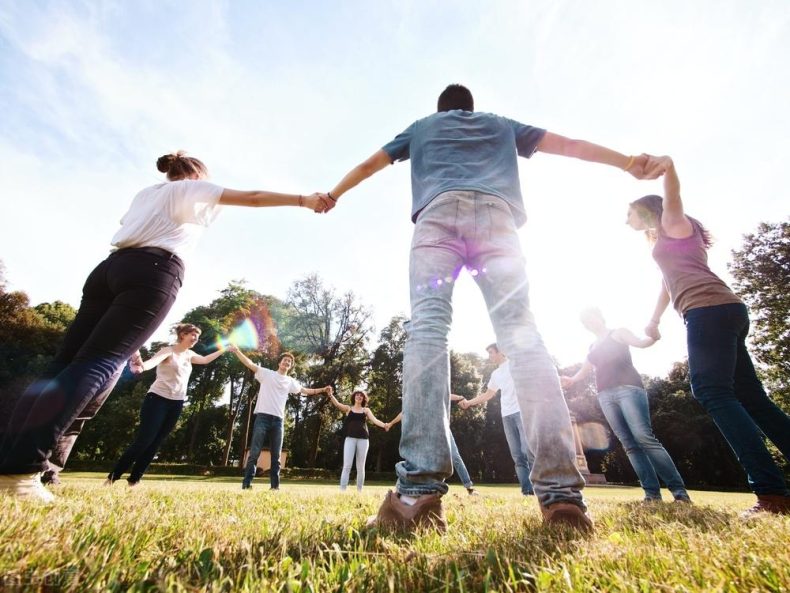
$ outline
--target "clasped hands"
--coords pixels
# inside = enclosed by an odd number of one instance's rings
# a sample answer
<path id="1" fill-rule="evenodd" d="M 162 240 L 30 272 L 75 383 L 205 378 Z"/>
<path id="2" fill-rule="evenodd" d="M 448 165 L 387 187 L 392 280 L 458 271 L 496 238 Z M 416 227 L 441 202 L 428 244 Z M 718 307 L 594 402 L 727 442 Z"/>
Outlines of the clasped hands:
<path id="1" fill-rule="evenodd" d="M 626 171 L 636 178 L 642 180 L 652 180 L 662 176 L 673 164 L 670 156 L 656 156 L 645 153 L 643 153 L 638 156 L 633 157 L 633 162 L 630 163 Z"/>
<path id="2" fill-rule="evenodd" d="M 311 209 L 316 213 L 326 213 L 336 206 L 337 200 L 331 196 L 329 192 L 316 192 L 304 197 L 303 196 L 301 205 L 302 205 Z"/>

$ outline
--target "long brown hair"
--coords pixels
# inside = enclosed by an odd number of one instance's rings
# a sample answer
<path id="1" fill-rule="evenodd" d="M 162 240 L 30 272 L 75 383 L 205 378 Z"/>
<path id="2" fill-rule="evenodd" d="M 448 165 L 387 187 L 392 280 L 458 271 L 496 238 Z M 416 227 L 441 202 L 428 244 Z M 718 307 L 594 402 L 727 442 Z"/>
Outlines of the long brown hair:
<path id="1" fill-rule="evenodd" d="M 658 234 L 661 227 L 661 223 L 663 211 L 663 197 L 656 195 L 646 195 L 630 203 L 629 206 L 633 208 L 642 221 L 649 227 L 645 230 L 645 234 L 651 243 L 655 243 L 658 238 Z M 699 228 L 705 249 L 710 248 L 713 243 L 713 237 L 700 221 L 690 216 L 687 216 L 693 225 Z"/>

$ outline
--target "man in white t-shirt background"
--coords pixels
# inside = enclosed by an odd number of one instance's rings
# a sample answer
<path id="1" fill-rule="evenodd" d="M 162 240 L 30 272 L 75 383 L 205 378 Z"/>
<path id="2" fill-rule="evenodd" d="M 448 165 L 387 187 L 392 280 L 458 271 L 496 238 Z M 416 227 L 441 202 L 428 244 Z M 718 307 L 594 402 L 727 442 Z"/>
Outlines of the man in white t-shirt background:
<path id="1" fill-rule="evenodd" d="M 483 403 L 494 397 L 498 391 L 502 393 L 500 401 L 503 427 L 523 496 L 534 494 L 529 476 L 534 459 L 534 455 L 529 449 L 513 379 L 510 372 L 509 362 L 505 354 L 500 351 L 495 342 L 486 348 L 490 362 L 498 365 L 491 375 L 485 392 L 471 399 L 460 401 L 459 406 L 463 409 L 467 409 L 471 406 Z"/>
<path id="2" fill-rule="evenodd" d="M 231 346 L 227 349 L 233 351 L 241 362 L 255 374 L 255 379 L 259 381 L 260 387 L 254 411 L 255 418 L 251 445 L 241 489 L 249 489 L 256 472 L 256 464 L 264 444 L 268 441 L 271 458 L 270 483 L 272 490 L 279 490 L 280 464 L 280 457 L 283 441 L 283 420 L 288 394 L 296 394 L 313 396 L 323 393 L 332 394 L 332 387 L 312 388 L 303 387 L 297 380 L 288 375 L 294 364 L 293 354 L 286 352 L 280 356 L 277 372 L 254 363 L 235 346 Z"/>

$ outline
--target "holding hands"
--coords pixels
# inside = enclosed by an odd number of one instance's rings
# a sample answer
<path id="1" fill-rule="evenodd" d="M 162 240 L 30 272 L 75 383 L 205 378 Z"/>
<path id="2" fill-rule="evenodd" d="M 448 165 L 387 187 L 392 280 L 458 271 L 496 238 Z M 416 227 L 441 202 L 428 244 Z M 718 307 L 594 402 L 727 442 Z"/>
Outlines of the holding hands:
<path id="1" fill-rule="evenodd" d="M 140 374 L 144 372 L 143 361 L 140 353 L 138 349 L 130 358 L 128 362 L 130 370 L 133 374 Z"/>

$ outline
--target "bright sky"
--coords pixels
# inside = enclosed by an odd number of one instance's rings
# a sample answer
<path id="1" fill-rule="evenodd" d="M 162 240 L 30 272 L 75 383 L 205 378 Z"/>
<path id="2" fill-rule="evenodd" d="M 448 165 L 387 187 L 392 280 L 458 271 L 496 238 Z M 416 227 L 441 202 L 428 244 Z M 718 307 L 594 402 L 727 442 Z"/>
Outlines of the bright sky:
<path id="1" fill-rule="evenodd" d="M 649 152 L 674 156 L 688 212 L 703 220 L 718 240 L 710 255 L 713 269 L 725 276 L 730 253 L 760 221 L 782 221 L 790 212 L 786 176 L 790 153 L 790 7 L 786 0 L 614 1 L 509 0 L 290 2 L 165 2 L 135 2 L 0 2 L 0 253 L 12 288 L 26 291 L 34 303 L 59 299 L 77 306 L 84 277 L 109 249 L 109 241 L 135 192 L 161 180 L 154 164 L 158 155 L 181 148 L 205 161 L 215 182 L 229 188 L 305 192 L 330 189 L 342 175 L 420 117 L 433 113 L 437 96 L 448 83 L 461 82 L 474 92 L 477 108 L 630 153 Z M 253 289 L 283 298 L 292 282 L 314 271 L 340 292 L 351 290 L 374 311 L 378 332 L 395 313 L 408 313 L 408 248 L 411 235 L 409 165 L 402 163 L 386 169 L 346 195 L 337 209 L 325 217 L 294 209 L 225 209 L 188 263 L 187 281 L 167 322 L 175 322 L 189 309 L 212 300 L 229 280 L 245 278 Z M 542 154 L 521 164 L 521 180 L 530 219 L 520 232 L 527 256 L 533 309 L 549 349 L 565 365 L 582 359 L 591 338 L 578 323 L 578 311 L 587 304 L 599 304 L 610 323 L 641 331 L 651 312 L 660 278 L 643 237 L 623 225 L 629 200 L 661 190 L 660 182 L 640 182 L 615 169 Z M 460 351 L 482 351 L 494 338 L 479 291 L 467 275 L 457 285 L 451 346 Z M 660 375 L 686 354 L 682 322 L 670 312 L 663 323 L 664 340 L 634 357 L 641 372 Z M 153 337 L 166 340 L 166 326 Z"/>

